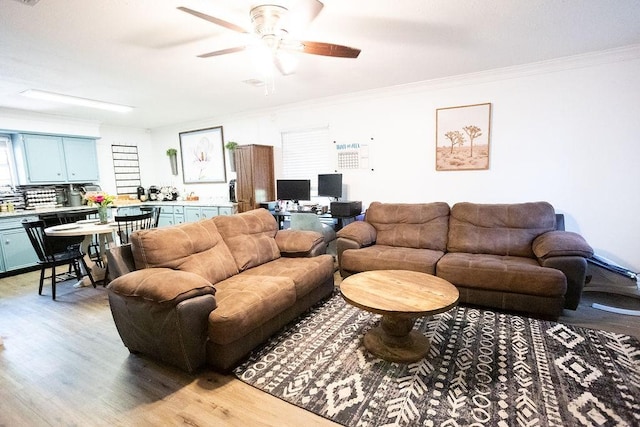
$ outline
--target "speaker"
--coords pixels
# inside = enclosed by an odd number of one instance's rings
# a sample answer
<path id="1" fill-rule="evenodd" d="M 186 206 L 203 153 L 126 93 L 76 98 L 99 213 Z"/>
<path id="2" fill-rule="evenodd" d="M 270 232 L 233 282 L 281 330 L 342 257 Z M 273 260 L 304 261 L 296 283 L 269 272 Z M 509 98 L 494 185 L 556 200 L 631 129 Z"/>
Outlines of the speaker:
<path id="1" fill-rule="evenodd" d="M 342 202 L 331 202 L 330 207 L 331 215 L 335 217 L 353 217 L 361 214 L 362 210 L 362 201 L 344 201 Z"/>

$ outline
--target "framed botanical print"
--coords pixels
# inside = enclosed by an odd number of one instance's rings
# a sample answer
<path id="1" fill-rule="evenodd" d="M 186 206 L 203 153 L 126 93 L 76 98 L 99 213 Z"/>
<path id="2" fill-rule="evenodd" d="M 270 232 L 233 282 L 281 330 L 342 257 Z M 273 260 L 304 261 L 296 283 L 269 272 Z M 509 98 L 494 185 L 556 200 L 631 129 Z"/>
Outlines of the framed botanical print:
<path id="1" fill-rule="evenodd" d="M 223 141 L 223 130 L 222 126 L 179 133 L 183 176 L 183 183 L 221 183 L 226 182 L 226 172 Z"/>

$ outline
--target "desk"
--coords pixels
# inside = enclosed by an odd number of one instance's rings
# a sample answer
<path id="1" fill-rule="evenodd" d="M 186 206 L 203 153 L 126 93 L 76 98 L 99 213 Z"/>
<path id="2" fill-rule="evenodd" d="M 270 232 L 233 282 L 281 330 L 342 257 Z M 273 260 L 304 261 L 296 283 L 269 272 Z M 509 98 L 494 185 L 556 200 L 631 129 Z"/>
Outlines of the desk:
<path id="1" fill-rule="evenodd" d="M 90 267 L 95 281 L 99 281 L 104 280 L 105 269 L 100 268 L 88 258 L 88 249 L 92 242 L 93 235 L 98 235 L 100 256 L 104 263 L 106 263 L 106 248 L 110 246 L 113 242 L 113 233 L 117 230 L 116 223 L 106 224 L 100 224 L 88 220 L 74 223 L 60 225 L 49 227 L 45 229 L 45 234 L 51 236 L 63 237 L 74 236 L 84 236 L 84 240 L 81 244 L 81 251 L 89 261 L 87 263 Z M 74 285 L 78 287 L 89 285 L 83 280 Z"/>
<path id="2" fill-rule="evenodd" d="M 279 210 L 281 211 L 270 210 L 270 212 L 274 217 L 278 224 L 278 229 L 283 229 L 286 219 L 289 218 L 292 213 L 301 213 L 317 215 L 318 218 L 323 219 L 335 219 L 336 221 L 333 227 L 335 231 L 339 231 L 343 226 L 355 220 L 357 216 L 335 216 L 330 213 L 318 214 L 312 211 L 305 211 L 301 210 L 297 211 L 291 211 Z"/>

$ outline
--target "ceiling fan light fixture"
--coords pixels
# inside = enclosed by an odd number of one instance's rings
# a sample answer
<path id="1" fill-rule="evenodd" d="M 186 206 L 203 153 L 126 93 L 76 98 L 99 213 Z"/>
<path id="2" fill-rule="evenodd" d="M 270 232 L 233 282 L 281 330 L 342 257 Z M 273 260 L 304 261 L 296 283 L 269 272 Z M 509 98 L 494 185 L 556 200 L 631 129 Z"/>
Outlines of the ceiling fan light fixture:
<path id="1" fill-rule="evenodd" d="M 277 5 L 268 4 L 253 7 L 250 12 L 251 21 L 255 32 L 260 36 L 271 35 L 279 36 L 286 32 L 282 25 L 288 12 L 287 8 Z"/>

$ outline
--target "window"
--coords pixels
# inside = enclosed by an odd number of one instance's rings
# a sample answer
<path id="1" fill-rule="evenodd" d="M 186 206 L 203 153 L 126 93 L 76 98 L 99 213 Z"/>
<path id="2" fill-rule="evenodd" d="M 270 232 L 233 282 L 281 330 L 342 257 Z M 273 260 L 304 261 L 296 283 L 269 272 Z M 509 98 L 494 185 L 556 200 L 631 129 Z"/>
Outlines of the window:
<path id="1" fill-rule="evenodd" d="M 14 181 L 13 158 L 11 148 L 11 142 L 10 138 L 6 135 L 0 135 L 0 186 L 14 186 Z"/>
<path id="2" fill-rule="evenodd" d="M 333 145 L 330 139 L 328 127 L 324 127 L 297 131 L 281 132 L 283 155 L 283 179 L 310 179 L 312 190 L 317 190 L 317 175 L 332 172 L 334 169 L 332 159 L 332 153 Z"/>

